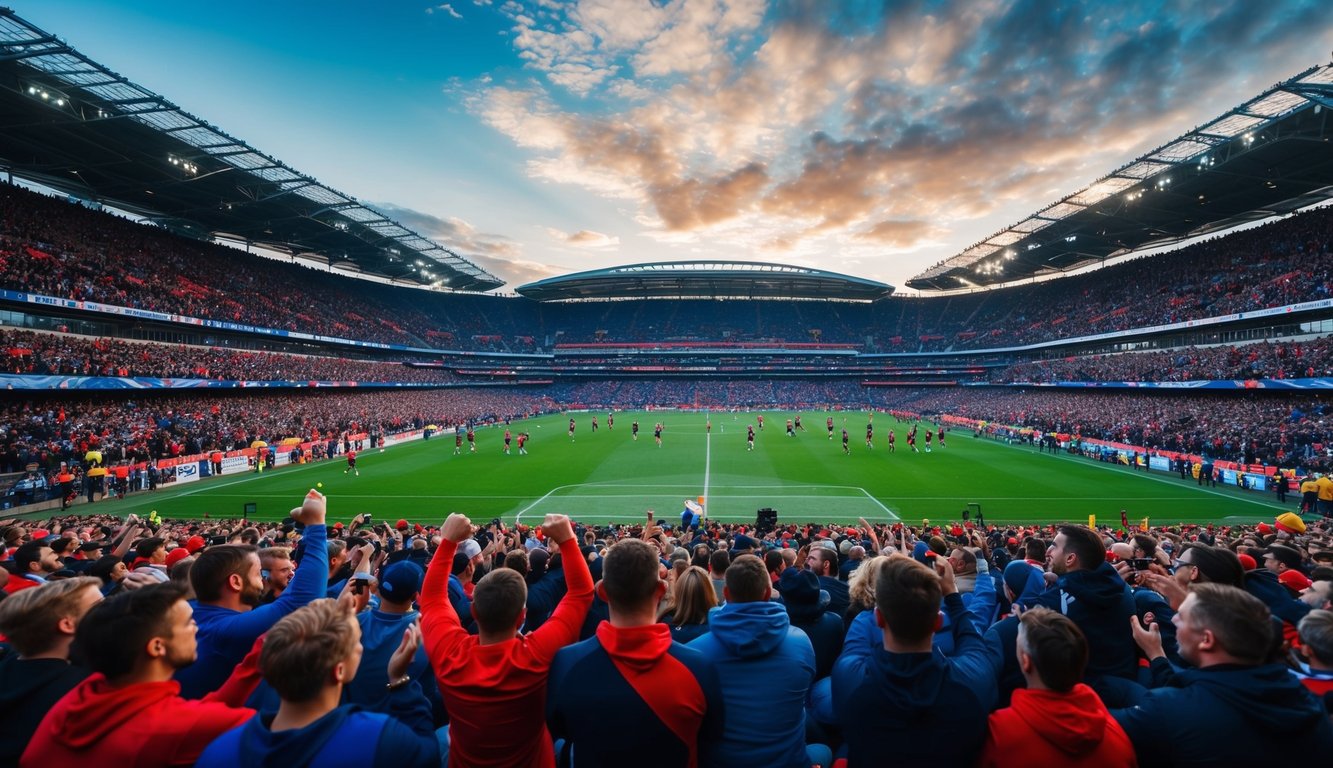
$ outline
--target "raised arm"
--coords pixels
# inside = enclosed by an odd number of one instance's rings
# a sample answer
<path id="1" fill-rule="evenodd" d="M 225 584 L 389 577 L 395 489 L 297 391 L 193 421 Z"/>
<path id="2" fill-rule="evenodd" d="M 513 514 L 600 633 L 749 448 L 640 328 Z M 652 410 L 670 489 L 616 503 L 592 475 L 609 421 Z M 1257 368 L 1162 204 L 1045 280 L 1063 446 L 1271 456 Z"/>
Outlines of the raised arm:
<path id="1" fill-rule="evenodd" d="M 564 515 L 547 515 L 542 526 L 543 535 L 558 545 L 561 553 L 566 587 L 566 592 L 550 618 L 528 637 L 530 646 L 537 655 L 550 660 L 561 647 L 577 641 L 583 623 L 592 601 L 593 585 L 587 562 L 580 549 L 569 518 Z"/>

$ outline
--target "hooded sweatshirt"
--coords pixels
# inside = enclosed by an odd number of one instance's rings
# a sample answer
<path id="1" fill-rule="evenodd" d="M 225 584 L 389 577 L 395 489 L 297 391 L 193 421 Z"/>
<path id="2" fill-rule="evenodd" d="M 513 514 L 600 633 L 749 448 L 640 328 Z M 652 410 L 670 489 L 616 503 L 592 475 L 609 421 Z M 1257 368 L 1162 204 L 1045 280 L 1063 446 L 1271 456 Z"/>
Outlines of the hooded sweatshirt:
<path id="1" fill-rule="evenodd" d="M 698 745 L 722 738 L 724 706 L 716 666 L 700 652 L 672 641 L 669 627 L 661 623 L 620 629 L 605 621 L 599 624 L 593 637 L 560 650 L 551 668 L 547 693 L 547 720 L 552 737 L 565 739 L 578 768 L 633 766 L 637 768 L 677 768 L 698 765 Z"/>
<path id="2" fill-rule="evenodd" d="M 249 719 L 246 723 L 223 734 L 205 749 L 197 763 L 197 768 L 234 768 L 240 766 L 259 768 L 292 768 L 296 766 L 318 766 L 322 768 L 439 768 L 439 746 L 431 726 L 429 705 L 414 679 L 407 685 L 395 690 L 386 700 L 386 708 L 403 719 L 379 713 L 363 711 L 359 705 L 341 705 L 306 727 L 275 732 L 269 729 L 277 713 L 259 714 Z"/>
<path id="3" fill-rule="evenodd" d="M 1114 767 L 1137 765 L 1134 749 L 1127 736 L 1092 689 L 1084 684 L 1078 684 L 1066 693 L 1045 690 L 1023 689 L 1014 692 L 1011 706 L 992 713 L 989 719 L 989 733 L 981 764 L 985 768 L 1023 768 L 1042 765 Z"/>
<path id="4" fill-rule="evenodd" d="M 260 646 L 257 642 L 219 690 L 199 700 L 182 699 L 177 681 L 139 683 L 118 687 L 110 685 L 102 673 L 94 673 L 63 697 L 43 718 L 19 763 L 24 768 L 85 768 L 89 766 L 114 766 L 120 768 L 192 765 L 212 739 L 249 719 L 255 712 L 241 706 L 261 679 L 257 668 Z"/>
<path id="5" fill-rule="evenodd" d="M 21 659 L 11 651 L 0 657 L 0 768 L 15 766 L 41 720 L 54 704 L 89 675 L 88 670 L 61 659 Z"/>
<path id="6" fill-rule="evenodd" d="M 984 744 L 986 716 L 994 702 L 998 661 L 988 652 L 957 592 L 944 597 L 944 610 L 952 620 L 956 653 L 948 658 L 937 648 L 929 653 L 892 653 L 881 644 L 871 649 L 867 643 L 848 641 L 832 673 L 832 688 L 836 718 L 844 734 L 850 768 L 882 764 L 890 749 L 894 765 L 970 765 L 976 761 Z"/>
<path id="7" fill-rule="evenodd" d="M 727 713 L 722 738 L 704 744 L 701 763 L 706 766 L 762 765 L 777 768 L 809 768 L 805 747 L 805 703 L 816 672 L 813 646 L 803 631 L 790 626 L 786 609 L 779 603 L 767 602 L 729 603 L 712 614 L 710 632 L 687 645 L 700 651 L 727 672 L 727 678 L 734 681 L 721 687 Z"/>
<path id="8" fill-rule="evenodd" d="M 1298 765 L 1333 753 L 1333 726 L 1320 702 L 1281 664 L 1250 666 L 1226 664 L 1179 672 L 1176 678 L 1177 687 L 1151 689 L 1134 707 L 1110 711 L 1133 742 L 1142 766 L 1251 766 L 1256 760 L 1271 765 Z"/>
<path id="9" fill-rule="evenodd" d="M 1135 614 L 1135 603 L 1131 590 L 1111 565 L 1102 561 L 1096 569 L 1072 571 L 1062 575 L 1053 587 L 1036 597 L 1020 602 L 1026 608 L 1044 606 L 1065 615 L 1077 624 L 1088 640 L 1089 650 L 1085 679 L 1091 683 L 1103 676 L 1113 676 L 1132 680 L 1136 679 L 1138 651 L 1129 628 L 1129 618 Z"/>

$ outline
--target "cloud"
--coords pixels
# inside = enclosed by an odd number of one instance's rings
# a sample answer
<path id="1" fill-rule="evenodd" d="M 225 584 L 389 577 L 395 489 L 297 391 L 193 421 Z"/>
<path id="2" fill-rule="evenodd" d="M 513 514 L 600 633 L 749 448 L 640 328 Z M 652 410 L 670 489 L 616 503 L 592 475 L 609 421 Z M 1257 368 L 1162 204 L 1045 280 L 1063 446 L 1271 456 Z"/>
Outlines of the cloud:
<path id="1" fill-rule="evenodd" d="M 443 12 L 455 19 L 462 19 L 463 17 L 457 10 L 453 8 L 451 4 L 446 3 L 435 6 L 426 8 L 426 14 L 433 14 L 437 11 Z"/>
<path id="2" fill-rule="evenodd" d="M 913 252 L 923 266 L 1024 217 L 1307 66 L 1310 43 L 1324 44 L 1333 6 L 1312 0 L 1265 4 L 1232 0 L 1200 5 L 1183 0 L 1135 0 L 1097 7 L 1030 0 L 950 0 L 885 4 L 830 4 L 811 0 L 771 6 L 759 0 L 585 0 L 575 4 L 507 2 L 499 9 L 512 23 L 512 43 L 531 75 L 476 85 L 467 105 L 480 119 L 525 151 L 527 174 L 545 183 L 574 186 L 637 206 L 623 222 L 656 241 L 725 254 L 766 252 L 815 261 L 847 258 L 878 265 Z"/>
<path id="3" fill-rule="evenodd" d="M 580 230 L 571 234 L 555 228 L 546 228 L 546 232 L 550 238 L 561 244 L 571 245 L 582 248 L 601 250 L 617 248 L 620 244 L 620 238 L 602 233 L 589 230 Z"/>

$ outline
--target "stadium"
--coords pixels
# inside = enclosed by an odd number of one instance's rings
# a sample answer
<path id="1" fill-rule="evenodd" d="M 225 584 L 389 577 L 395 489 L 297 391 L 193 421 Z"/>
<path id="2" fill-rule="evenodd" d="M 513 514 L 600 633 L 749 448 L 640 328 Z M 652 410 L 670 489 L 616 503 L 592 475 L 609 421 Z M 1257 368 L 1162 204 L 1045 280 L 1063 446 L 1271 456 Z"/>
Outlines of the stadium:
<path id="1" fill-rule="evenodd" d="M 807 626 L 816 656 L 797 724 L 773 721 L 791 765 L 880 765 L 865 745 L 911 732 L 852 714 L 887 705 L 837 679 L 857 633 L 846 582 L 863 563 L 914 558 L 946 586 L 934 609 L 943 624 L 925 635 L 946 665 L 985 641 L 999 665 L 998 627 L 1017 634 L 1019 608 L 1051 606 L 1083 644 L 1088 694 L 1141 764 L 1148 727 L 1123 711 L 1209 661 L 1169 621 L 1213 594 L 1187 595 L 1176 574 L 1198 566 L 1206 548 L 1248 567 L 1241 586 L 1275 626 L 1264 663 L 1292 654 L 1288 715 L 1304 724 L 1283 749 L 1333 749 L 1325 698 L 1333 688 L 1328 614 L 1333 531 L 1333 65 L 1318 62 L 1267 88 L 1233 93 L 1235 106 L 1140 153 L 1055 199 L 1022 197 L 1028 215 L 926 267 L 897 284 L 798 261 L 688 257 L 547 270 L 520 284 L 386 204 L 367 203 L 226 132 L 227 114 L 194 114 L 6 7 L 0 16 L 0 382 L 0 504 L 11 592 L 106 567 L 105 603 L 168 582 L 186 585 L 203 637 L 216 626 L 201 605 L 231 605 L 190 568 L 241 543 L 263 567 L 262 594 L 279 601 L 288 585 L 271 582 L 271 551 L 329 568 L 309 590 L 370 614 L 404 599 L 386 585 L 403 563 L 422 566 L 404 608 L 426 618 L 374 655 L 377 707 L 410 687 L 433 712 L 425 748 L 403 734 L 385 754 L 433 756 L 414 765 L 581 765 L 593 739 L 574 722 L 588 701 L 550 702 L 520 763 L 483 759 L 492 717 L 457 717 L 487 686 L 441 663 L 439 615 L 478 634 L 487 578 L 513 566 L 526 576 L 526 638 L 559 624 L 585 642 L 626 608 L 546 562 L 579 545 L 596 582 L 622 540 L 650 542 L 668 591 L 656 614 L 679 642 L 708 635 L 708 611 L 685 621 L 687 574 L 699 572 L 716 617 L 746 604 L 725 563 L 758 554 L 789 613 L 813 558 L 815 602 L 843 601 L 832 656 Z M 1045 597 L 1066 592 L 1059 559 L 1084 532 L 1092 538 L 1070 569 L 1111 575 L 1137 619 L 1133 635 Z M 218 689 L 255 639 L 227 650 L 201 638 L 201 662 L 174 668 L 187 700 Z M 1020 665 L 1009 634 L 1004 668 L 982 675 L 981 734 L 1039 673 Z M 673 720 L 652 703 L 648 731 L 671 743 L 660 765 L 696 764 L 695 723 Z M 102 765 L 134 753 L 37 736 L 22 758 L 78 755 Z M 281 674 L 255 660 L 272 686 L 230 703 L 241 713 L 292 704 Z M 727 727 L 698 742 L 705 764 L 753 764 Z M 172 764 L 229 760 L 217 729 Z M 671 674 L 700 677 L 700 696 L 744 709 L 762 704 L 716 693 L 690 660 Z M 876 583 L 896 568 L 879 564 L 863 588 L 865 617 L 886 609 Z M 980 740 L 929 753 L 949 763 L 977 761 Z M 0 637 L 23 638 L 26 621 L 0 601 Z M 1009 576 L 1024 559 L 1050 592 Z M 553 618 L 578 593 L 588 619 Z M 903 629 L 861 621 L 873 644 Z M 1185 737 L 1166 765 L 1205 752 Z M 971 615 L 948 599 L 957 570 Z M 426 600 L 449 570 L 449 600 Z M 605 752 L 590 764 L 621 765 L 629 753 Z M 739 659 L 765 674 L 776 655 Z M 1093 670 L 1113 655 L 1130 671 Z M 238 585 L 234 610 L 257 606 Z M 931 709 L 925 732 L 950 719 Z M 482 647 L 449 645 L 461 660 Z M 426 13 L 463 18 L 452 4 Z"/>

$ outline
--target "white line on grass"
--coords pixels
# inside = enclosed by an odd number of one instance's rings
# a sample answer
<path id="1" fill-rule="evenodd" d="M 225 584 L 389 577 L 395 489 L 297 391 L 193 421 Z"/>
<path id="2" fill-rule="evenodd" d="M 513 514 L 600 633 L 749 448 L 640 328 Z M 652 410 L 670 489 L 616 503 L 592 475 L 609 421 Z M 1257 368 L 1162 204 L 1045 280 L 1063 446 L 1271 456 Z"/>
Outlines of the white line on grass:
<path id="1" fill-rule="evenodd" d="M 887 513 L 892 520 L 900 520 L 900 518 L 886 506 L 863 488 L 860 488 L 861 492 L 868 498 Z"/>
<path id="2" fill-rule="evenodd" d="M 540 504 L 553 494 L 562 489 L 577 486 L 571 485 L 567 485 L 556 487 L 529 505 L 518 512 L 515 517 L 515 526 L 519 523 L 522 515 Z"/>
<path id="3" fill-rule="evenodd" d="M 706 506 L 711 503 L 711 498 L 709 494 L 711 463 L 711 433 L 706 433 L 706 438 L 705 473 L 703 487 L 703 497 Z M 705 505 L 705 515 L 708 509 Z"/>

